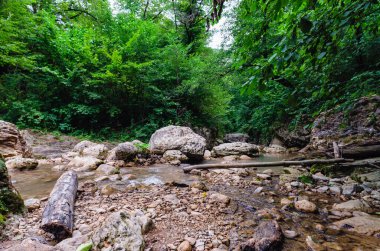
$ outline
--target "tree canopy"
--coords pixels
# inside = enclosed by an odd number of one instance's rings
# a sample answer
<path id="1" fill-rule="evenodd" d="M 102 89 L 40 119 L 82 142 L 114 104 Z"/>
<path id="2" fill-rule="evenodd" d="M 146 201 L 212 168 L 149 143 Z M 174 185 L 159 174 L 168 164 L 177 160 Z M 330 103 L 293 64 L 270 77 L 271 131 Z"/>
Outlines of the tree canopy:
<path id="1" fill-rule="evenodd" d="M 241 0 L 232 11 L 232 47 L 223 50 L 208 47 L 211 26 L 223 18 L 225 6 L 230 1 L 218 0 L 117 0 L 113 6 L 107 0 L 0 0 L 0 118 L 17 123 L 19 126 L 61 131 L 67 133 L 94 133 L 106 136 L 118 131 L 130 137 L 145 139 L 156 129 L 167 124 L 175 124 L 212 128 L 219 131 L 247 131 L 258 140 L 268 141 L 278 127 L 308 126 L 317 114 L 338 104 L 348 107 L 355 98 L 379 92 L 380 41 L 379 36 L 379 1 L 329 0 Z"/>

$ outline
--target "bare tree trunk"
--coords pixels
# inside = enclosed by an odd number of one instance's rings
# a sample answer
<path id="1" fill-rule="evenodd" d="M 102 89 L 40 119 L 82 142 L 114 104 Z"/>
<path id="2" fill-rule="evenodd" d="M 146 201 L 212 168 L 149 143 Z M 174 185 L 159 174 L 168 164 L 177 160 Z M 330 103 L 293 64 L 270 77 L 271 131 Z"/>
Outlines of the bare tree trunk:
<path id="1" fill-rule="evenodd" d="M 189 166 L 184 168 L 183 171 L 186 173 L 192 171 L 190 170 L 199 169 L 221 169 L 236 168 L 259 167 L 268 167 L 279 166 L 302 165 L 325 164 L 345 163 L 348 162 L 352 162 L 355 160 L 347 159 L 340 158 L 338 159 L 316 159 L 296 161 L 287 161 L 269 162 L 265 162 L 243 163 L 220 164 L 205 164 Z"/>
<path id="2" fill-rule="evenodd" d="M 55 238 L 59 240 L 66 238 L 67 236 L 71 236 L 73 228 L 74 204 L 78 186 L 78 177 L 75 171 L 68 171 L 61 175 L 61 176 L 57 181 L 50 195 L 50 197 L 44 210 L 42 217 L 42 223 L 41 228 L 45 231 L 54 234 Z"/>
<path id="3" fill-rule="evenodd" d="M 336 158 L 340 158 L 341 156 L 341 154 L 340 149 L 338 145 L 334 140 L 333 144 L 334 156 Z"/>

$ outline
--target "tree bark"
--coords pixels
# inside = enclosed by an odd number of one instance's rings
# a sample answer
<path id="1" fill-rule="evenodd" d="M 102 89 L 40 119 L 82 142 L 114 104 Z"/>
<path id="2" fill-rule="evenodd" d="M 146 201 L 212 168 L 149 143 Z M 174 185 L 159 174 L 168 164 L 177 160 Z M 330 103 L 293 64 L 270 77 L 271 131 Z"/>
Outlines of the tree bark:
<path id="1" fill-rule="evenodd" d="M 190 170 L 199 169 L 221 169 L 236 168 L 259 167 L 270 167 L 279 166 L 302 165 L 325 164 L 345 163 L 348 162 L 352 162 L 355 160 L 339 158 L 337 159 L 313 159 L 309 160 L 291 161 L 266 162 L 241 163 L 221 164 L 205 164 L 189 166 L 184 168 L 183 171 L 186 173 L 192 171 Z"/>
<path id="2" fill-rule="evenodd" d="M 61 175 L 61 176 L 57 181 L 50 195 L 50 197 L 44 209 L 42 217 L 42 223 L 41 228 L 45 231 L 53 234 L 56 239 L 60 240 L 72 235 L 73 226 L 74 208 L 74 204 L 78 186 L 78 177 L 75 171 L 68 171 Z"/>

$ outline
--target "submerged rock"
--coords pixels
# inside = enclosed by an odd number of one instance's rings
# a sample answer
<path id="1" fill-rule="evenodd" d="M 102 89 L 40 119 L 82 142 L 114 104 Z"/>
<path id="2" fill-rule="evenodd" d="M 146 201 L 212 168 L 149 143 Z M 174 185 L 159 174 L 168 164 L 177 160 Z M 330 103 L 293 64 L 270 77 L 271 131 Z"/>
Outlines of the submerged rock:
<path id="1" fill-rule="evenodd" d="M 257 154 L 259 150 L 257 145 L 241 142 L 236 142 L 234 143 L 225 143 L 214 147 L 211 153 L 215 156 L 220 156 L 239 155 L 246 155 L 251 156 Z"/>
<path id="2" fill-rule="evenodd" d="M 199 160 L 203 159 L 203 155 L 205 151 L 206 147 L 206 139 L 195 133 L 188 127 L 172 126 L 172 125 L 160 129 L 155 132 L 151 137 L 149 143 L 151 153 L 164 154 L 168 150 L 179 150 L 184 154 L 191 160 Z"/>
<path id="3" fill-rule="evenodd" d="M 343 229 L 361 234 L 369 235 L 373 235 L 379 232 L 380 232 L 380 217 L 379 217 L 367 215 L 365 216 L 357 216 L 339 221 L 338 222 L 334 222 L 333 225 L 341 229 Z"/>
<path id="4" fill-rule="evenodd" d="M 308 213 L 313 213 L 317 211 L 317 207 L 314 203 L 307 200 L 300 200 L 295 202 L 295 208 L 299 211 L 305 212 Z"/>
<path id="5" fill-rule="evenodd" d="M 282 245 L 283 238 L 283 234 L 280 226 L 279 226 L 278 222 L 274 220 L 268 221 L 263 221 L 255 230 L 254 236 L 242 245 L 242 251 L 248 251 L 252 250 L 269 251 L 280 250 L 280 246 Z"/>

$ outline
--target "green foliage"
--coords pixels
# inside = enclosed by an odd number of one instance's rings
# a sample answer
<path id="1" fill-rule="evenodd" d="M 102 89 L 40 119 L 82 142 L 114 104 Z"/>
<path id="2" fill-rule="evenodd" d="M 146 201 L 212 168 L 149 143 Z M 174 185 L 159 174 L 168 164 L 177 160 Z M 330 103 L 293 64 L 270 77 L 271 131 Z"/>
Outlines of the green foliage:
<path id="1" fill-rule="evenodd" d="M 149 153 L 149 144 L 143 143 L 137 143 L 133 145 L 138 148 L 139 152 L 145 153 Z"/>
<path id="2" fill-rule="evenodd" d="M 370 1 L 326 1 L 322 0 L 312 1 L 297 0 L 293 1 L 282 0 L 264 1 L 242 0 L 236 9 L 233 33 L 235 41 L 232 50 L 234 60 L 233 65 L 235 69 L 238 81 L 243 84 L 242 92 L 247 94 L 249 98 L 236 97 L 236 106 L 239 110 L 237 126 L 251 130 L 251 134 L 258 134 L 263 139 L 267 138 L 279 126 L 289 125 L 291 129 L 300 126 L 305 126 L 318 114 L 339 104 L 343 107 L 349 106 L 353 100 L 362 96 L 373 94 L 379 94 L 380 64 L 380 46 L 379 33 L 380 21 L 378 17 L 379 11 L 378 0 Z"/>
<path id="3" fill-rule="evenodd" d="M 76 250 L 77 251 L 90 251 L 92 248 L 93 244 L 92 242 L 89 242 L 82 244 L 79 246 L 78 247 Z"/>
<path id="4" fill-rule="evenodd" d="M 5 0 L 1 3 L 0 18 L 0 69 L 2 73 L 0 77 L 0 118 L 17 123 L 20 127 L 28 127 L 51 130 L 90 137 L 107 137 L 138 138 L 145 140 L 158 128 L 169 124 L 220 127 L 225 123 L 230 97 L 224 88 L 224 84 L 219 82 L 220 76 L 212 77 L 214 63 L 216 72 L 221 72 L 225 69 L 217 64 L 218 52 L 205 48 L 207 35 L 202 12 L 198 13 L 195 21 L 190 18 L 197 10 L 195 1 L 179 1 L 174 7 L 177 23 L 160 13 L 168 10 L 172 7 L 162 1 L 120 1 L 119 12 L 113 15 L 108 1 L 52 1 L 40 2 L 32 0 L 13 1 Z M 182 21 L 192 21 L 190 26 L 179 22 L 180 16 Z"/>
<path id="5" fill-rule="evenodd" d="M 234 22 L 231 31 L 233 46 L 227 51 L 210 49 L 206 45 L 209 34 L 206 30 L 220 19 L 225 1 L 195 0 L 161 1 L 119 0 L 117 9 L 111 9 L 109 1 L 89 0 L 38 1 L 34 0 L 1 0 L 0 5 L 0 109 L 0 118 L 17 123 L 18 126 L 57 131 L 96 139 L 123 140 L 140 139 L 146 141 L 157 128 L 170 124 L 212 128 L 221 131 L 244 131 L 263 143 L 268 142 L 276 129 L 287 126 L 291 129 L 303 127 L 309 129 L 313 120 L 320 112 L 338 106 L 347 111 L 355 99 L 366 95 L 379 94 L 380 71 L 379 6 L 377 0 L 364 1 L 346 0 L 328 1 L 280 0 L 266 1 L 241 0 L 233 11 Z M 374 121 L 376 116 L 369 118 Z"/>
<path id="6" fill-rule="evenodd" d="M 304 174 L 306 175 L 302 175 L 298 177 L 298 181 L 299 181 L 305 184 L 313 184 L 314 181 L 311 175 L 309 174 Z"/>
<path id="7" fill-rule="evenodd" d="M 316 164 L 312 165 L 310 169 L 310 173 L 313 174 L 320 172 L 325 175 L 329 176 L 332 172 L 333 170 L 333 166 L 324 164 Z"/>

